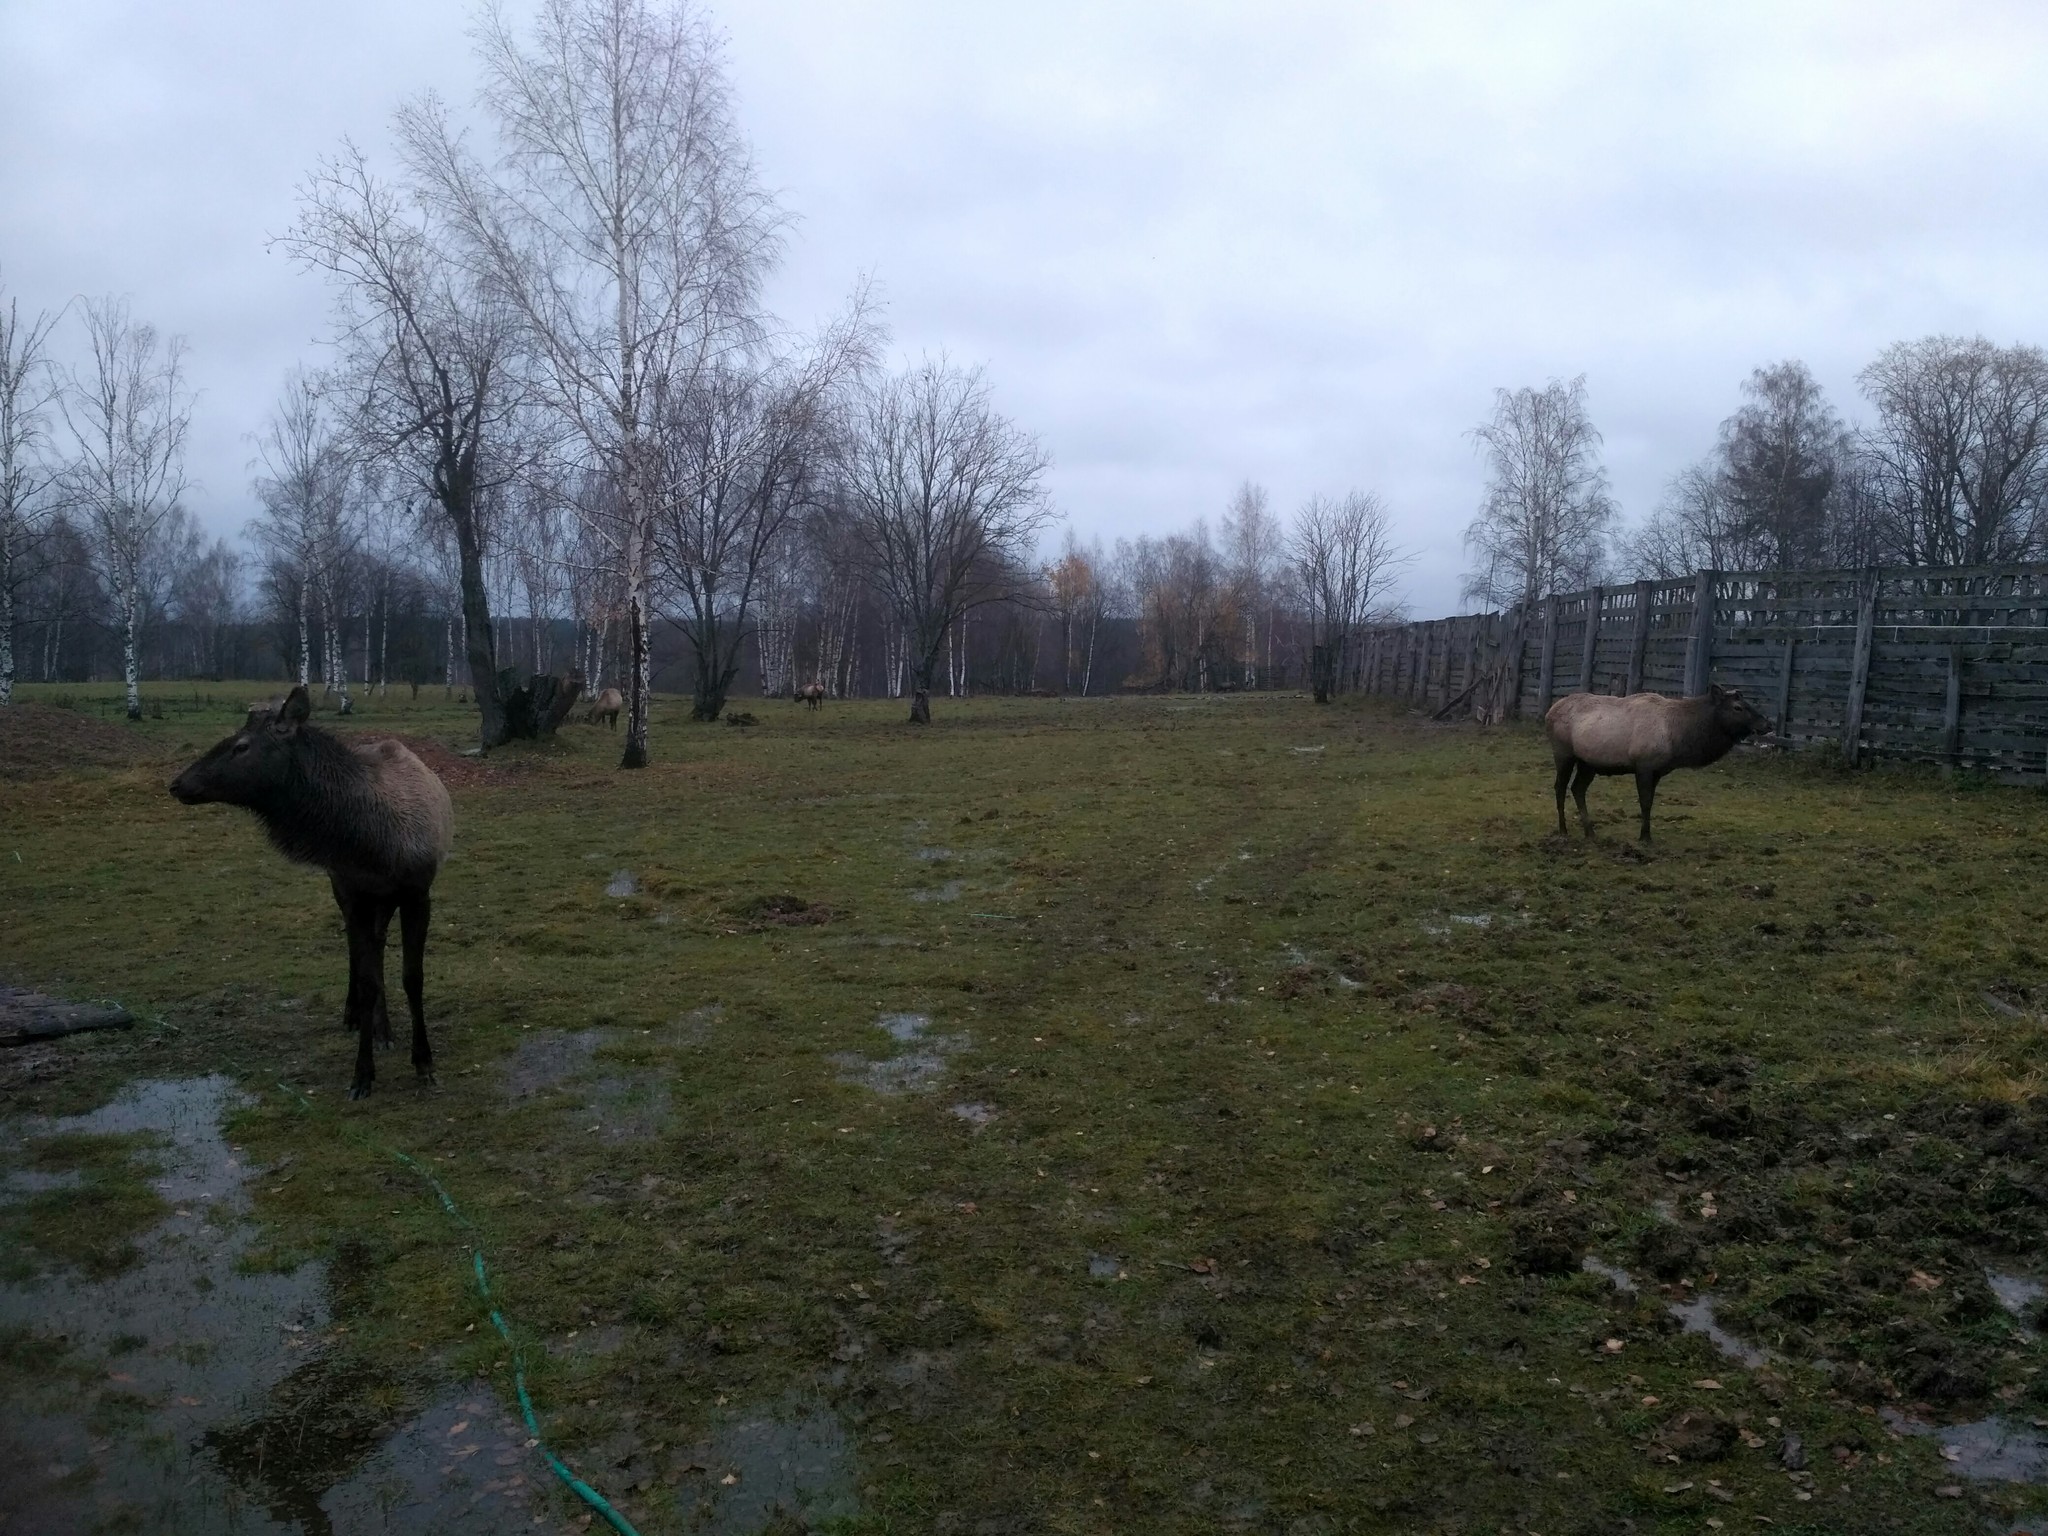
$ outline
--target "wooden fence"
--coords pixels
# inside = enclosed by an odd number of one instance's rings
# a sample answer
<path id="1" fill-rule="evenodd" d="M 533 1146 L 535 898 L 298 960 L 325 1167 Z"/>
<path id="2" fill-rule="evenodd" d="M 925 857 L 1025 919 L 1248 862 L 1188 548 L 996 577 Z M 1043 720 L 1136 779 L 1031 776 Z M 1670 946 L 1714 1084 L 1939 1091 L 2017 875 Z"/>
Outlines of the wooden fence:
<path id="1" fill-rule="evenodd" d="M 1570 692 L 1698 694 L 1711 682 L 1737 686 L 1776 722 L 1780 738 L 1795 746 L 1826 745 L 1858 761 L 1872 755 L 1975 768 L 2009 779 L 2048 773 L 2048 564 L 1964 568 L 1897 568 L 1754 574 L 1704 571 L 1689 579 L 1599 587 L 1493 613 L 1372 628 L 1352 654 L 1347 682 L 1363 691 L 1412 700 L 1442 718 L 1540 719 L 1554 699 Z"/>

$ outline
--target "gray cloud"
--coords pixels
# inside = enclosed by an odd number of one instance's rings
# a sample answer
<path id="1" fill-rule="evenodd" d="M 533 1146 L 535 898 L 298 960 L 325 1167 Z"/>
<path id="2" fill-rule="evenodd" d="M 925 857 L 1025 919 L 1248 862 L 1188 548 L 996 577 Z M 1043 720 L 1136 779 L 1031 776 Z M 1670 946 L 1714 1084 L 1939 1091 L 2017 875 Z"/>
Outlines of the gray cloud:
<path id="1" fill-rule="evenodd" d="M 1671 473 L 1704 450 L 1750 367 L 1800 355 L 1850 411 L 1856 370 L 1885 342 L 1941 329 L 2048 341 L 2048 289 L 2038 276 L 2048 221 L 2048 14 L 2026 5 L 1185 5 L 1040 4 L 999 13 L 927 1 L 759 0 L 720 11 L 760 168 L 801 220 L 773 298 L 794 324 L 834 309 L 860 271 L 879 278 L 898 346 L 987 363 L 1006 408 L 1045 437 L 1057 460 L 1054 493 L 1080 530 L 1114 536 L 1218 514 L 1239 478 L 1266 481 L 1284 508 L 1315 490 L 1380 489 L 1421 555 L 1409 586 L 1420 611 L 1450 610 L 1480 472 L 1466 435 L 1496 388 L 1585 371 L 1619 497 L 1631 516 L 1650 510 Z M 280 378 L 323 329 L 325 295 L 263 244 L 290 220 L 295 180 L 345 132 L 374 145 L 398 99 L 430 85 L 459 103 L 471 90 L 464 4 L 362 3 L 341 11 L 236 3 L 180 9 L 83 0 L 0 12 L 0 272 L 31 304 L 114 290 L 193 343 L 201 510 L 224 529 L 247 517 L 247 445 Z"/>

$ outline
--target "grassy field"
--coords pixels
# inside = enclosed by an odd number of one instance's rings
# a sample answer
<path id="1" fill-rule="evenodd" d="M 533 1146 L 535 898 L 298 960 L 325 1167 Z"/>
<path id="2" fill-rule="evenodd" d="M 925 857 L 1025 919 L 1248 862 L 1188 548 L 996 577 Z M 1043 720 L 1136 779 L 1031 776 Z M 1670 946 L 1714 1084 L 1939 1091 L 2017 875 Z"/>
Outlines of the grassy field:
<path id="1" fill-rule="evenodd" d="M 90 1198 L 0 1205 L 14 1269 L 119 1268 L 133 1232 L 159 1218 L 144 1147 L 22 1134 L 23 1116 L 82 1113 L 131 1080 L 227 1072 L 249 1095 L 228 1133 L 260 1165 L 251 1265 L 330 1264 L 333 1320 L 286 1395 L 365 1447 L 445 1382 L 510 1379 L 465 1270 L 468 1236 L 381 1147 L 429 1165 L 477 1226 L 551 1442 L 650 1533 L 739 1527 L 719 1435 L 740 1420 L 800 1423 L 840 1470 L 827 1524 L 856 1532 L 1429 1531 L 2005 1531 L 2048 1491 L 1969 1479 L 1886 1411 L 1938 1422 L 2048 1417 L 2043 1343 L 1986 1282 L 2040 1262 L 2048 1189 L 2042 1053 L 2045 801 L 2040 793 L 1752 755 L 1666 783 L 1653 848 L 1637 849 L 1628 787 L 1597 785 L 1598 840 L 1554 834 L 1547 755 L 1536 731 L 1437 728 L 1377 703 L 1318 709 L 1297 696 L 937 703 L 932 729 L 909 729 L 898 703 L 754 704 L 756 727 L 690 726 L 673 700 L 655 709 L 652 768 L 623 775 L 604 729 L 449 767 L 458 846 L 439 883 L 426 986 L 440 1086 L 416 1087 L 400 1044 L 368 1102 L 349 1104 L 341 928 L 323 879 L 278 859 L 243 812 L 178 807 L 162 788 L 260 689 L 152 689 L 153 719 L 116 722 L 111 690 L 29 691 L 33 720 L 0 727 L 0 981 L 126 1003 L 151 1022 L 0 1059 L 9 1166 L 80 1166 Z M 458 744 L 468 717 L 439 691 L 367 703 L 338 728 Z M 6 1336 L 9 1390 L 103 1390 L 46 1338 Z M 1701 1297 L 1764 1364 L 1735 1360 L 1670 1310 Z M 1587 1255 L 1632 1274 L 1633 1292 L 1581 1267 Z"/>

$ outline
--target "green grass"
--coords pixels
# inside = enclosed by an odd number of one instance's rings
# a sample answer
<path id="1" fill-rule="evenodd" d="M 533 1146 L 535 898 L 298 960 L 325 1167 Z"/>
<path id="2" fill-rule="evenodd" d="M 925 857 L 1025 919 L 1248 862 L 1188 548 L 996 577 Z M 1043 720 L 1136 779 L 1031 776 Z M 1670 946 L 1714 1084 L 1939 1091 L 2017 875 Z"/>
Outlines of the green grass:
<path id="1" fill-rule="evenodd" d="M 178 807 L 162 788 L 261 688 L 154 689 L 163 712 L 130 730 L 136 762 L 0 782 L 0 979 L 124 1002 L 157 1023 L 64 1043 L 61 1070 L 6 1080 L 18 1110 L 80 1112 L 132 1077 L 228 1070 L 258 1099 L 231 1129 L 255 1160 L 298 1160 L 254 1205 L 275 1263 L 349 1250 L 348 1328 L 329 1353 L 507 1378 L 462 1269 L 463 1236 L 403 1173 L 339 1132 L 346 1126 L 426 1161 L 478 1225 L 506 1308 L 533 1342 L 533 1387 L 551 1438 L 652 1533 L 685 1528 L 671 1493 L 701 1488 L 681 1449 L 738 1414 L 822 1402 L 854 1436 L 861 1531 L 1696 1531 L 1706 1528 L 1961 1532 L 2026 1504 L 2001 1484 L 1953 1498 L 1934 1443 L 1888 1435 L 1875 1409 L 1920 1403 L 1941 1417 L 2048 1414 L 2041 1345 L 1994 1304 L 1982 1273 L 2038 1260 L 2048 1199 L 2041 1076 L 2044 799 L 2035 792 L 1749 756 L 1666 782 L 1649 851 L 1633 844 L 1633 794 L 1607 780 L 1592 792 L 1601 839 L 1555 836 L 1546 751 L 1533 730 L 1437 729 L 1376 704 L 1317 709 L 1298 697 L 938 703 L 930 731 L 902 726 L 897 702 L 754 707 L 759 727 L 690 726 L 674 700 L 655 709 L 652 768 L 624 775 L 601 727 L 502 755 L 455 787 L 458 849 L 438 884 L 426 984 L 441 1086 L 422 1092 L 395 1050 L 370 1101 L 348 1104 L 342 934 L 323 879 L 279 860 L 243 813 Z M 923 1012 L 951 1046 L 927 1089 L 878 1095 L 838 1058 L 890 1055 L 878 1015 Z M 507 1064 L 538 1032 L 605 1028 L 578 1080 L 508 1098 Z M 363 704 L 345 728 L 459 742 L 468 717 L 438 691 Z M 1719 1296 L 1723 1322 L 1779 1359 L 1749 1372 L 1665 1316 L 1666 1287 Z M 1588 1251 L 1636 1273 L 1634 1298 L 1576 1269 Z M 1783 1429 L 1804 1438 L 1813 1472 L 1794 1481 L 1776 1461 Z M 610 1355 L 565 1345 L 593 1327 L 622 1342 Z"/>

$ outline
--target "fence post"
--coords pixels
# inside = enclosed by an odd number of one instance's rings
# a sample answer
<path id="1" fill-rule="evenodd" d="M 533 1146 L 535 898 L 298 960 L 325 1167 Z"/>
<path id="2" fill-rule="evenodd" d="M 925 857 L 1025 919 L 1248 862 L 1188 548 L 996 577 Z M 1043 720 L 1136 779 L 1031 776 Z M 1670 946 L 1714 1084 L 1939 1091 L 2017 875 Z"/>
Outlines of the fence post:
<path id="1" fill-rule="evenodd" d="M 1516 604 L 1509 643 L 1512 658 L 1508 662 L 1508 693 L 1504 704 L 1503 719 L 1520 719 L 1521 680 L 1524 664 L 1526 647 L 1527 603 Z"/>
<path id="2" fill-rule="evenodd" d="M 1948 649 L 1948 666 L 1943 731 L 1944 753 L 1951 766 L 1958 764 L 1961 753 L 1960 710 L 1963 661 L 1961 644 L 1951 644 Z"/>
<path id="3" fill-rule="evenodd" d="M 1630 695 L 1642 691 L 1645 666 L 1649 614 L 1654 588 L 1650 581 L 1642 580 L 1634 584 L 1636 602 L 1630 654 L 1625 692 Z"/>
<path id="4" fill-rule="evenodd" d="M 1778 735 L 1789 740 L 1789 728 L 1794 659 L 1798 639 L 1794 636 L 1787 639 L 1779 688 L 1776 729 Z"/>
<path id="5" fill-rule="evenodd" d="M 1853 766 L 1859 761 L 1862 720 L 1869 669 L 1875 606 L 1879 582 L 1877 572 L 1873 569 L 1865 579 L 1859 603 L 1857 631 L 1850 675 L 1841 752 L 1846 762 Z"/>
<path id="6" fill-rule="evenodd" d="M 1466 689 L 1472 696 L 1470 702 L 1477 708 L 1477 683 L 1481 670 L 1482 631 L 1486 628 L 1488 621 L 1485 616 L 1476 616 L 1468 621 L 1466 663 L 1463 680 Z"/>
<path id="7" fill-rule="evenodd" d="M 1706 692 L 1710 682 L 1714 599 L 1715 571 L 1703 570 L 1696 574 L 1694 611 L 1685 690 L 1686 695 L 1695 696 Z"/>
<path id="8" fill-rule="evenodd" d="M 1545 628 L 1540 658 L 1538 716 L 1546 715 L 1552 702 L 1558 623 L 1559 597 L 1553 593 L 1545 597 Z"/>
<path id="9" fill-rule="evenodd" d="M 1592 693 L 1596 655 L 1605 589 L 1596 585 L 1589 590 L 1586 600 L 1586 625 L 1582 644 L 1581 667 L 1579 679 L 1580 692 Z"/>

